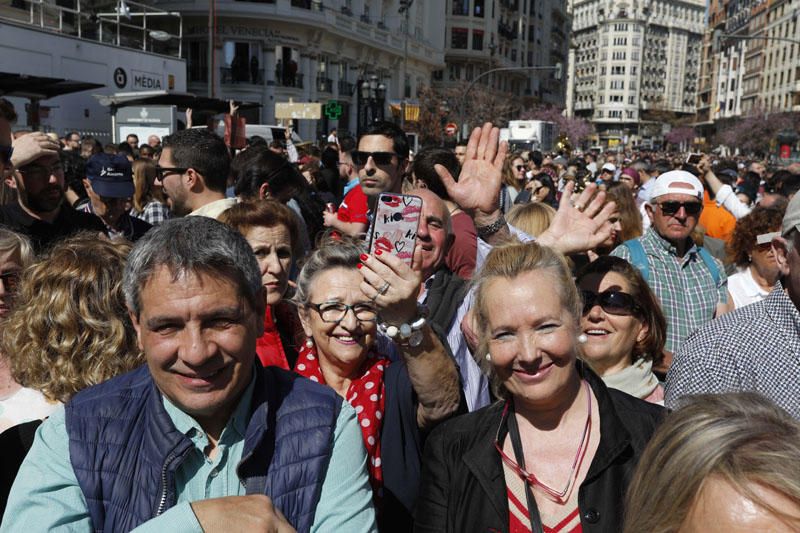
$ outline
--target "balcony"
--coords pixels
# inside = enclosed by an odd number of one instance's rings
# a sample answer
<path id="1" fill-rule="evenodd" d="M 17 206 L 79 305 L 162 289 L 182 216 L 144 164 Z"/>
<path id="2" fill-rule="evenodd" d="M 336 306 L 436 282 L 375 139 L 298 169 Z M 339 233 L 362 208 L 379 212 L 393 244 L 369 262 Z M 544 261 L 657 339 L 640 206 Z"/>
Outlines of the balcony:
<path id="1" fill-rule="evenodd" d="M 317 92 L 332 93 L 333 82 L 330 78 L 322 77 L 317 77 L 316 84 L 317 82 Z"/>
<path id="2" fill-rule="evenodd" d="M 264 69 L 259 69 L 220 67 L 220 80 L 221 84 L 226 85 L 244 84 L 263 85 L 264 81 Z"/>
<path id="3" fill-rule="evenodd" d="M 297 73 L 293 74 L 286 72 L 276 72 L 275 81 L 276 86 L 282 87 L 286 87 L 302 89 L 303 87 L 303 74 Z"/>
<path id="4" fill-rule="evenodd" d="M 346 95 L 348 96 L 352 96 L 354 92 L 355 88 L 353 83 L 348 82 L 344 80 L 338 80 L 338 92 L 340 96 Z"/>

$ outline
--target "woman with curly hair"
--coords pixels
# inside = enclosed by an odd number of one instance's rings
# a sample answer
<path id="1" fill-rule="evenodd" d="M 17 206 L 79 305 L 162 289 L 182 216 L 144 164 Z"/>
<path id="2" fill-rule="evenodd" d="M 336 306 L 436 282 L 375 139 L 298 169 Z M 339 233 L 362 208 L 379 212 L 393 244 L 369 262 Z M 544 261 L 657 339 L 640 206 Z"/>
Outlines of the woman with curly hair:
<path id="1" fill-rule="evenodd" d="M 772 239 L 770 233 L 780 231 L 784 210 L 773 208 L 756 207 L 747 215 L 738 220 L 728 246 L 728 254 L 731 262 L 737 266 L 737 272 L 728 278 L 729 305 L 734 309 L 763 300 L 771 292 L 779 278 L 779 271 L 771 244 Z"/>
<path id="2" fill-rule="evenodd" d="M 58 243 L 46 257 L 26 270 L 21 281 L 15 307 L 3 326 L 3 352 L 8 355 L 13 376 L 21 385 L 40 391 L 48 400 L 65 403 L 78 391 L 139 366 L 143 360 L 138 350 L 135 332 L 129 319 L 122 290 L 122 275 L 130 245 L 97 238 L 94 234 L 80 234 Z"/>

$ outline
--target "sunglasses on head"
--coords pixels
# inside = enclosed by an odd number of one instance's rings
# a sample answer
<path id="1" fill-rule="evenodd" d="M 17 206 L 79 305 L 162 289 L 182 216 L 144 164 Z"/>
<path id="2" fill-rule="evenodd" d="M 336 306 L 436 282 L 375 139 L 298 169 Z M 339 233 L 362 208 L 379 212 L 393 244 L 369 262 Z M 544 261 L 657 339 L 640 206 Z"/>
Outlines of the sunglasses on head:
<path id="1" fill-rule="evenodd" d="M 392 159 L 398 155 L 393 152 L 376 152 L 354 151 L 351 153 L 354 164 L 361 166 L 366 165 L 370 157 L 371 157 L 375 165 L 388 165 L 392 163 Z"/>
<path id="2" fill-rule="evenodd" d="M 674 215 L 683 207 L 687 215 L 694 216 L 698 215 L 702 209 L 702 204 L 698 202 L 689 202 L 665 201 L 658 204 L 665 215 Z"/>
<path id="3" fill-rule="evenodd" d="M 599 305 L 606 313 L 614 315 L 632 315 L 638 313 L 641 309 L 630 294 L 615 290 L 609 290 L 598 293 L 587 290 L 581 290 L 581 296 L 584 303 L 583 314 L 587 314 L 595 305 Z"/>
<path id="4" fill-rule="evenodd" d="M 5 164 L 10 164 L 13 151 L 13 147 L 11 146 L 0 145 L 0 160 Z"/>

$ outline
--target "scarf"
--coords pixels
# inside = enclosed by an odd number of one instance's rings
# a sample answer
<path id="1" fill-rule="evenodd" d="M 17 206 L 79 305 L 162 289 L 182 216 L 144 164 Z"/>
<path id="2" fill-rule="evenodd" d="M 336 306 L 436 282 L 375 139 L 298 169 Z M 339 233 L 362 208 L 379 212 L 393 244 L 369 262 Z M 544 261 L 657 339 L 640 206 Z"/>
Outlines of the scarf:
<path id="1" fill-rule="evenodd" d="M 652 361 L 646 361 L 640 358 L 630 366 L 615 374 L 603 376 L 602 378 L 607 387 L 616 389 L 641 399 L 647 398 L 656 388 L 659 384 L 658 380 L 652 371 Z"/>
<path id="2" fill-rule="evenodd" d="M 352 380 L 346 394 L 345 399 L 355 410 L 369 459 L 368 470 L 375 500 L 379 502 L 383 486 L 380 437 L 384 413 L 385 389 L 384 372 L 391 360 L 381 355 L 370 352 L 359 369 L 356 378 Z M 304 345 L 299 352 L 294 372 L 322 384 L 326 384 L 320 367 L 315 345 L 310 348 Z"/>

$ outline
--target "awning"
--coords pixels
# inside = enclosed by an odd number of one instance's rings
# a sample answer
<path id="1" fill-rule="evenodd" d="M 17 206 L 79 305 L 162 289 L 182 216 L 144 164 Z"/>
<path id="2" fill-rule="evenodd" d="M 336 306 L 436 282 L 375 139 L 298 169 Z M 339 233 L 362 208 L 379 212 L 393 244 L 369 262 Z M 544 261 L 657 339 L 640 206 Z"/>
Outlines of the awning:
<path id="1" fill-rule="evenodd" d="M 93 95 L 102 105 L 111 107 L 134 106 L 152 106 L 156 105 L 175 106 L 181 111 L 190 108 L 197 110 L 204 110 L 225 113 L 229 111 L 229 104 L 227 100 L 197 96 L 191 93 L 180 93 L 164 91 L 144 91 L 138 92 L 117 93 L 112 95 Z M 261 103 L 249 102 L 236 102 L 241 110 L 261 107 Z"/>
<path id="2" fill-rule="evenodd" d="M 22 97 L 37 100 L 43 100 L 66 94 L 104 87 L 102 84 L 56 78 L 33 76 L 24 74 L 0 72 L 0 96 Z"/>
<path id="3" fill-rule="evenodd" d="M 418 122 L 420 115 L 420 106 L 417 104 L 407 103 L 405 105 L 405 122 Z M 399 119 L 401 115 L 402 104 L 398 102 L 399 103 L 390 103 L 390 109 L 394 117 Z"/>

